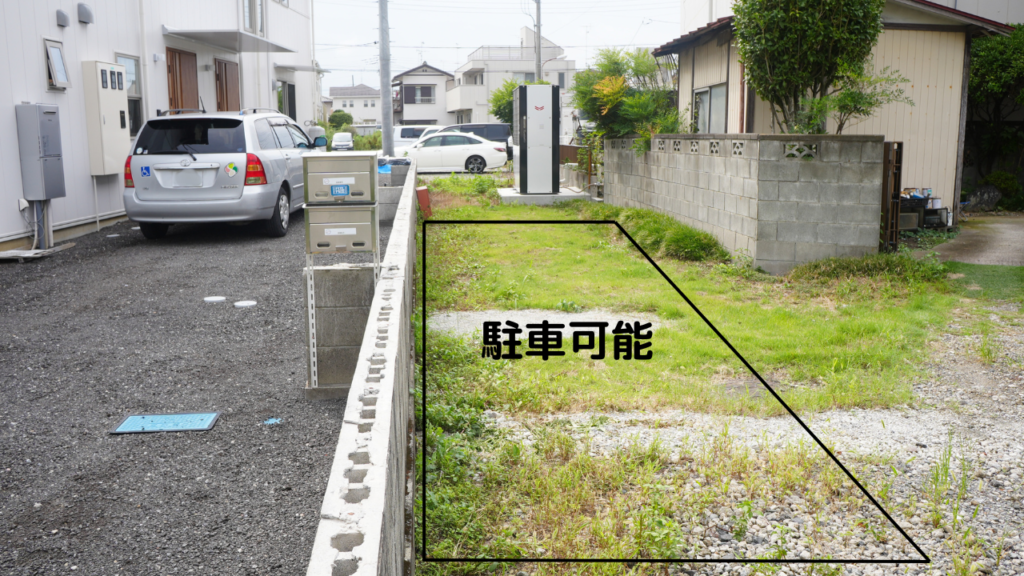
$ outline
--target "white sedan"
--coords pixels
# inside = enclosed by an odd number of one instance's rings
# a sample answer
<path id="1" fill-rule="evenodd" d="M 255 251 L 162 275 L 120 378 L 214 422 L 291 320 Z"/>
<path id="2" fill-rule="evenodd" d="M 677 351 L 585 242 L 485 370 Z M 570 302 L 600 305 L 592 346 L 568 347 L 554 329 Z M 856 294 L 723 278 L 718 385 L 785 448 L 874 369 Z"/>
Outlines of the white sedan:
<path id="1" fill-rule="evenodd" d="M 481 173 L 488 169 L 503 167 L 507 160 L 506 145 L 490 141 L 469 133 L 442 133 L 423 138 L 410 147 L 396 149 L 396 156 L 415 159 L 417 163 L 417 170 L 425 172 L 438 172 L 467 171 L 473 173 Z"/>

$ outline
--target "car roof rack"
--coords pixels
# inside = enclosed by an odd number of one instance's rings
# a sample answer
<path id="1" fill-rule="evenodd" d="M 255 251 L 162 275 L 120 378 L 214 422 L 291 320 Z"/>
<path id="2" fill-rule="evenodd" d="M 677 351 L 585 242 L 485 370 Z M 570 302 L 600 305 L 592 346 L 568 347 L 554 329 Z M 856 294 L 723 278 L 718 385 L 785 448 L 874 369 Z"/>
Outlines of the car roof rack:
<path id="1" fill-rule="evenodd" d="M 158 117 L 166 116 L 172 113 L 191 112 L 197 112 L 203 113 L 207 112 L 203 109 L 179 109 L 159 110 L 159 108 L 156 112 Z"/>
<path id="2" fill-rule="evenodd" d="M 277 113 L 282 113 L 278 110 L 273 108 L 261 107 L 251 108 L 242 109 L 239 114 L 244 115 L 247 113 L 258 113 L 258 111 L 265 111 Z"/>

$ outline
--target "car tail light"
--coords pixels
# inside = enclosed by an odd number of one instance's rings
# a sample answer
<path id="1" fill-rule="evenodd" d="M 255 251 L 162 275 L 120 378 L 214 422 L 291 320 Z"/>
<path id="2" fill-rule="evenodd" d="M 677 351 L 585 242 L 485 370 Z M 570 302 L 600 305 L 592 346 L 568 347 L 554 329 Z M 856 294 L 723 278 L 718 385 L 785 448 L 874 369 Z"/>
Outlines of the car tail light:
<path id="1" fill-rule="evenodd" d="M 125 163 L 124 170 L 124 184 L 125 188 L 134 188 L 134 183 L 132 174 L 131 169 L 131 162 L 133 156 L 129 155 Z"/>
<path id="2" fill-rule="evenodd" d="M 494 149 L 499 152 L 506 152 L 506 149 L 502 147 L 495 147 Z"/>
<path id="3" fill-rule="evenodd" d="M 245 185 L 255 185 L 266 184 L 267 180 L 263 164 L 255 154 L 249 153 L 247 156 L 245 180 Z"/>

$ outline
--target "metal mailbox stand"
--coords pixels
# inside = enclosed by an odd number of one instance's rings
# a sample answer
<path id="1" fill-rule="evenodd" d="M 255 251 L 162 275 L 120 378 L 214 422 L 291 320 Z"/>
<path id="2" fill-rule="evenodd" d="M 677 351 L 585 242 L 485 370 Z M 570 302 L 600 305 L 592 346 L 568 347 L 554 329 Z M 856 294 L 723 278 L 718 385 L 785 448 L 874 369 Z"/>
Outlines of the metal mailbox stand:
<path id="1" fill-rule="evenodd" d="M 310 387 L 314 389 L 319 387 L 317 348 L 317 330 L 315 284 L 315 254 L 373 252 L 374 286 L 380 279 L 379 214 L 377 199 L 377 158 L 375 153 L 348 152 L 308 153 L 303 159 L 306 241 L 306 262 L 304 273 L 306 281 Z"/>

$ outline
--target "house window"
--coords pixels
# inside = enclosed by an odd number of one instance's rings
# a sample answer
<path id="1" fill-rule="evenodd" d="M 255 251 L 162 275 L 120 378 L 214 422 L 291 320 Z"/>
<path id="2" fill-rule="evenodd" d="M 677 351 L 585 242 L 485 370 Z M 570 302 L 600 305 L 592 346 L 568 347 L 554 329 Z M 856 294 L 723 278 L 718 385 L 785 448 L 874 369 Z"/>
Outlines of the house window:
<path id="1" fill-rule="evenodd" d="M 262 36 L 264 32 L 263 11 L 263 0 L 241 0 L 243 5 L 243 17 L 245 30 Z"/>
<path id="2" fill-rule="evenodd" d="M 370 107 L 375 107 L 375 100 L 371 100 L 370 103 Z"/>
<path id="3" fill-rule="evenodd" d="M 364 108 L 369 107 L 368 100 L 364 100 Z"/>
<path id="4" fill-rule="evenodd" d="M 347 106 L 347 101 L 342 101 L 341 103 L 341 107 L 344 108 L 348 107 Z"/>
<path id="5" fill-rule="evenodd" d="M 125 82 L 128 99 L 128 109 L 130 136 L 136 136 L 143 122 L 142 113 L 141 86 L 139 73 L 140 67 L 138 58 L 128 56 L 116 55 L 116 62 L 125 67 Z"/>
<path id="6" fill-rule="evenodd" d="M 535 82 L 535 73 L 531 72 L 515 72 L 514 75 L 514 79 L 520 82 Z"/>
<path id="7" fill-rule="evenodd" d="M 295 85 L 283 80 L 279 80 L 275 82 L 277 102 L 277 110 L 295 120 L 297 116 L 296 111 L 296 104 Z"/>
<path id="8" fill-rule="evenodd" d="M 725 133 L 727 128 L 725 124 L 726 116 L 726 83 L 693 91 L 693 102 L 694 120 L 698 133 Z"/>
<path id="9" fill-rule="evenodd" d="M 558 86 L 563 89 L 567 88 L 566 87 L 565 80 L 565 73 L 563 72 L 559 72 L 558 75 Z"/>
<path id="10" fill-rule="evenodd" d="M 354 100 L 350 100 L 349 103 L 349 107 L 353 108 L 355 107 Z"/>
<path id="11" fill-rule="evenodd" d="M 68 75 L 63 52 L 62 42 L 56 41 L 44 40 L 48 69 L 48 88 L 66 89 L 71 86 Z"/>
<path id="12" fill-rule="evenodd" d="M 404 86 L 405 93 L 404 100 L 404 104 L 431 104 L 435 103 L 434 91 L 434 86 Z"/>

